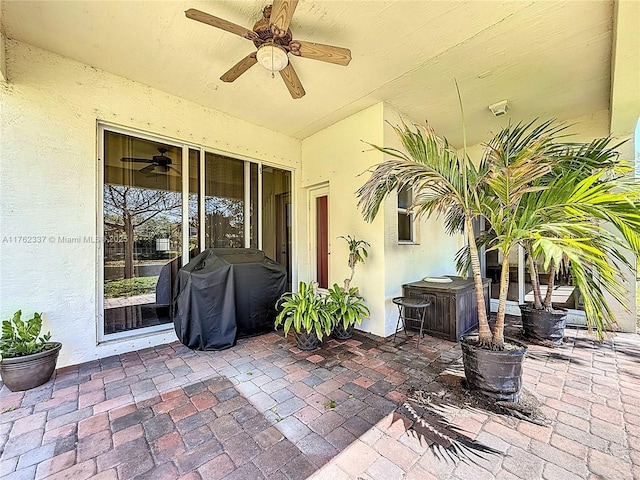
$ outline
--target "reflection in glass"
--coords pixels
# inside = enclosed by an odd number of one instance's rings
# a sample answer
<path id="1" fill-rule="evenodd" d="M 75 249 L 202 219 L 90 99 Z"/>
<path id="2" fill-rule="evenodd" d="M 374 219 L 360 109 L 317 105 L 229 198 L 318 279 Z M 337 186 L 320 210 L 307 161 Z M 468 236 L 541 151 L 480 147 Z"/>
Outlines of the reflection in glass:
<path id="1" fill-rule="evenodd" d="M 266 256 L 285 266 L 287 270 L 288 278 L 287 290 L 291 290 L 291 238 L 292 220 L 291 197 L 291 172 L 272 167 L 264 166 L 262 170 L 262 246 Z"/>
<path id="2" fill-rule="evenodd" d="M 244 248 L 244 196 L 244 162 L 208 152 L 205 153 L 205 248 Z"/>
<path id="3" fill-rule="evenodd" d="M 252 162 L 250 165 L 250 248 L 258 249 L 258 211 L 259 213 L 258 204 L 258 165 Z"/>
<path id="4" fill-rule="evenodd" d="M 412 241 L 412 219 L 411 215 L 406 213 L 398 212 L 398 241 Z"/>
<path id="5" fill-rule="evenodd" d="M 189 223 L 189 259 L 195 257 L 200 251 L 200 204 L 199 200 L 200 190 L 200 150 L 189 149 L 189 190 L 188 201 Z"/>
<path id="6" fill-rule="evenodd" d="M 567 260 L 563 260 L 557 269 L 550 266 L 545 269 L 542 261 L 538 260 L 536 263 L 540 285 L 540 294 L 544 302 L 548 291 L 549 283 L 554 284 L 549 292 L 551 302 L 554 307 L 582 310 L 584 310 L 584 305 L 583 300 L 577 287 L 573 285 L 570 269 L 570 262 Z M 529 270 L 527 269 L 525 275 L 525 302 L 532 303 L 534 299 L 531 277 Z"/>
<path id="7" fill-rule="evenodd" d="M 104 333 L 108 334 L 169 323 L 173 280 L 180 265 L 180 254 L 182 246 L 181 184 L 181 148 L 112 132 L 104 131 L 104 180 L 103 201 L 104 237 Z"/>
<path id="8" fill-rule="evenodd" d="M 412 202 L 412 192 L 411 188 L 404 187 L 399 190 L 398 195 L 398 209 L 408 209 Z"/>

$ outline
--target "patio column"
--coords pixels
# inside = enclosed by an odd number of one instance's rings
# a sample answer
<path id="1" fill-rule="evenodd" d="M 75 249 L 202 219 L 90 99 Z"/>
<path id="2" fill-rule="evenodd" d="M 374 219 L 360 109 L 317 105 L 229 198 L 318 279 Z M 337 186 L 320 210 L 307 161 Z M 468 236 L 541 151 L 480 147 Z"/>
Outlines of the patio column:
<path id="1" fill-rule="evenodd" d="M 640 114 L 640 91 L 638 87 L 640 81 L 640 32 L 637 26 L 637 20 L 640 16 L 640 2 L 633 0 L 619 0 L 615 5 L 611 74 L 610 133 L 617 141 L 627 141 L 620 149 L 620 153 L 623 158 L 633 162 L 635 158 L 635 152 L 640 146 L 634 145 L 634 133 Z M 629 312 L 612 301 L 613 311 L 619 323 L 620 329 L 627 332 L 636 332 L 636 271 L 627 273 L 626 283 Z M 636 259 L 630 254 L 629 259 L 632 264 L 636 266 Z"/>

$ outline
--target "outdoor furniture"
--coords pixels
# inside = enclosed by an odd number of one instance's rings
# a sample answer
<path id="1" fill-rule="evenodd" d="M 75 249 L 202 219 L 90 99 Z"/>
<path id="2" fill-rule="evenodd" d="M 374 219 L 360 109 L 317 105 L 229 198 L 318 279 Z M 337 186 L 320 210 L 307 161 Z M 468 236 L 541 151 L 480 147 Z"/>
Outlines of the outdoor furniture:
<path id="1" fill-rule="evenodd" d="M 400 321 L 406 337 L 407 335 L 407 322 L 416 323 L 420 323 L 417 345 L 419 347 L 420 340 L 423 335 L 424 323 L 426 314 L 426 310 L 431 304 L 431 300 L 426 299 L 403 297 L 396 297 L 391 300 L 398 306 L 399 314 L 394 335 L 394 343 L 400 326 Z M 408 315 L 409 311 L 415 314 L 416 316 Z M 408 308 L 413 310 L 407 311 Z"/>
<path id="2" fill-rule="evenodd" d="M 403 295 L 416 301 L 423 300 L 431 300 L 433 305 L 429 308 L 426 333 L 455 342 L 459 340 L 460 336 L 473 330 L 478 327 L 478 313 L 473 278 L 464 279 L 456 276 L 446 276 L 452 280 L 447 283 L 424 281 L 415 282 L 403 285 Z M 489 316 L 491 279 L 483 279 L 483 284 L 486 312 Z M 415 316 L 414 312 L 409 312 L 409 316 Z"/>
<path id="3" fill-rule="evenodd" d="M 226 249 L 206 249 L 179 270 L 174 293 L 174 325 L 177 337 L 187 347 L 197 350 L 220 350 L 232 347 L 238 338 L 259 334 L 273 329 L 276 314 L 275 303 L 285 290 L 287 278 L 286 268 L 278 263 L 268 258 L 263 251 L 252 249 L 226 248 Z"/>

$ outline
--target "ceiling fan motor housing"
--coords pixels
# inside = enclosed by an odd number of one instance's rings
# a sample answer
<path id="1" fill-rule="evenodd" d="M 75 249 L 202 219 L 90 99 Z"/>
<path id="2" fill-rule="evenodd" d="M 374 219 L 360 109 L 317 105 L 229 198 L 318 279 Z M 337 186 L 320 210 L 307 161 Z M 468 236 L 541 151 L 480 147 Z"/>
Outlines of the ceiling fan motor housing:
<path id="1" fill-rule="evenodd" d="M 287 47 L 292 40 L 292 34 L 290 29 L 288 29 L 285 35 L 281 37 L 274 35 L 269 26 L 269 16 L 265 16 L 254 24 L 253 30 L 256 34 L 258 38 L 253 41 L 255 46 L 258 48 L 263 44 L 267 42 L 272 42 L 283 47 Z M 268 8 L 270 16 L 271 6 L 267 6 L 263 12 L 264 16 Z"/>

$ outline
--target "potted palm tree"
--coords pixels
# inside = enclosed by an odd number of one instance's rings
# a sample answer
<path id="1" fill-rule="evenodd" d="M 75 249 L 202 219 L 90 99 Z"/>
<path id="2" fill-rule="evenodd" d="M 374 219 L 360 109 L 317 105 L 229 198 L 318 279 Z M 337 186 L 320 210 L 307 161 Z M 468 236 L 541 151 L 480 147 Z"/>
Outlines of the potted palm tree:
<path id="1" fill-rule="evenodd" d="M 509 253 L 523 242 L 530 242 L 548 258 L 557 258 L 557 251 L 569 253 L 574 264 L 573 273 L 584 297 L 587 313 L 602 312 L 612 315 L 605 302 L 604 290 L 623 302 L 621 286 L 615 275 L 628 264 L 620 249 L 624 241 L 613 236 L 602 224 L 594 223 L 588 213 L 599 207 L 604 186 L 598 183 L 599 176 L 580 177 L 579 173 L 558 178 L 546 185 L 540 185 L 540 181 L 551 172 L 559 148 L 551 141 L 560 129 L 551 122 L 522 124 L 503 129 L 487 144 L 485 154 L 477 167 L 466 155 L 466 141 L 461 155 L 431 129 L 413 129 L 404 124 L 394 128 L 407 152 L 373 145 L 389 157 L 373 169 L 370 177 L 357 192 L 364 219 L 372 221 L 387 194 L 407 186 L 418 193 L 412 209 L 416 215 L 441 215 L 449 233 L 463 232 L 468 243 L 459 254 L 458 269 L 464 276 L 470 264 L 478 304 L 479 326 L 478 334 L 461 338 L 466 379 L 470 387 L 498 400 L 517 401 L 520 397 L 522 382 L 522 365 L 527 347 L 516 340 L 504 338 L 507 291 L 509 282 Z M 496 322 L 491 330 L 485 311 L 478 246 L 472 224 L 475 218 L 483 218 L 493 234 L 483 240 L 485 248 L 503 252 Z M 638 252 L 638 188 L 608 194 L 607 201 L 611 211 L 610 221 L 624 225 L 626 245 Z M 575 217 L 568 223 L 567 216 Z"/>
<path id="2" fill-rule="evenodd" d="M 359 240 L 355 237 L 347 236 L 339 236 L 347 242 L 349 248 L 348 265 L 351 271 L 350 277 L 344 280 L 344 285 L 341 287 L 335 284 L 328 291 L 327 303 L 331 310 L 334 322 L 333 326 L 332 335 L 339 340 L 346 340 L 352 337 L 355 324 L 360 324 L 363 318 L 370 314 L 368 307 L 364 303 L 364 299 L 359 293 L 358 288 L 350 286 L 354 276 L 355 268 L 358 263 L 364 263 L 368 255 L 367 248 L 371 246 L 364 240 Z"/>
<path id="3" fill-rule="evenodd" d="M 22 391 L 37 387 L 47 382 L 51 377 L 55 369 L 59 352 L 62 346 L 60 342 L 50 342 L 50 333 L 41 336 L 42 320 L 41 314 L 35 313 L 32 318 L 25 321 L 21 319 L 22 313 L 19 309 L 11 319 L 2 322 L 2 335 L 0 339 L 0 373 L 3 383 L 12 391 Z"/>
<path id="4" fill-rule="evenodd" d="M 529 272 L 533 301 L 520 305 L 524 337 L 530 339 L 558 345 L 563 342 L 567 313 L 567 309 L 552 304 L 557 272 L 564 272 L 564 276 L 571 278 L 571 262 L 564 252 L 554 251 L 555 256 L 548 256 L 544 249 L 536 248 L 533 241 L 520 242 L 524 249 L 527 268 Z M 547 185 L 554 180 L 575 174 L 583 180 L 596 174 L 597 184 L 606 178 L 609 188 L 624 189 L 624 177 L 632 170 L 622 162 L 617 152 L 618 145 L 611 146 L 611 138 L 607 137 L 585 144 L 570 144 L 558 143 L 559 150 L 552 171 L 540 184 Z M 604 203 L 588 212 L 595 222 L 609 220 L 608 216 L 613 213 L 608 202 Z M 600 311 L 595 317 L 594 325 L 600 335 L 605 328 L 612 327 L 612 318 Z M 534 204 L 539 202 L 538 196 L 543 192 L 529 195 L 528 201 Z M 546 271 L 546 287 L 544 291 L 540 270 Z M 613 226 L 621 236 L 625 235 L 624 228 L 618 228 L 614 222 Z M 526 202 L 522 208 L 532 208 Z M 612 191 L 603 191 L 606 196 Z"/>
<path id="5" fill-rule="evenodd" d="M 296 337 L 297 346 L 302 350 L 313 350 L 318 347 L 324 336 L 330 334 L 333 323 L 331 310 L 327 305 L 326 298 L 318 293 L 316 282 L 308 283 L 300 282 L 298 292 L 290 292 L 283 294 L 277 302 L 276 307 L 279 311 L 275 321 L 275 327 L 283 326 L 285 337 L 292 327 Z"/>

